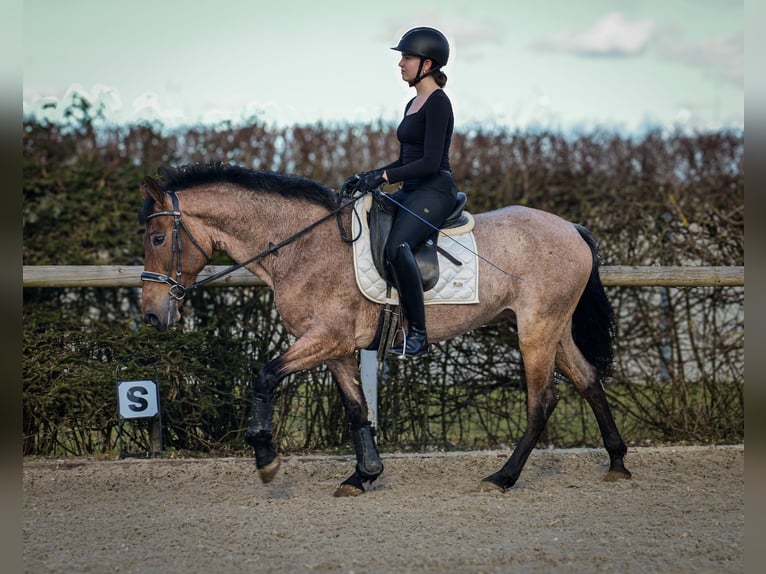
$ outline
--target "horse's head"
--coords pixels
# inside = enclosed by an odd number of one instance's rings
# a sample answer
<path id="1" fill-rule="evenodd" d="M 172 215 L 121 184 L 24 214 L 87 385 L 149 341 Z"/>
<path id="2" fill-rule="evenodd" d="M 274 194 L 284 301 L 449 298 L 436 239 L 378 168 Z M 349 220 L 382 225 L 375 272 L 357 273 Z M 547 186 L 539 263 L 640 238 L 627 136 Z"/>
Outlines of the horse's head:
<path id="1" fill-rule="evenodd" d="M 161 331 L 165 331 L 180 319 L 180 307 L 187 290 L 208 261 L 211 248 L 198 242 L 188 224 L 182 218 L 178 197 L 175 193 L 164 191 L 154 179 L 147 177 L 141 189 L 144 200 L 138 219 L 145 224 L 144 243 L 144 271 L 141 276 L 142 282 L 142 310 L 145 322 Z"/>

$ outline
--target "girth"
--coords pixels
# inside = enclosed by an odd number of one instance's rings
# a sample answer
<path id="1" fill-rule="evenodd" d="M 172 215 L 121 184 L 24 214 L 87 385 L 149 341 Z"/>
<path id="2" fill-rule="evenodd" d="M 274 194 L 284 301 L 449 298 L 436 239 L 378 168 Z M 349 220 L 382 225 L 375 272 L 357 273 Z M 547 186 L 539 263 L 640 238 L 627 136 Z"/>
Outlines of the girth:
<path id="1" fill-rule="evenodd" d="M 377 271 L 389 284 L 394 284 L 392 278 L 389 274 L 385 256 L 385 247 L 393 222 L 395 211 L 395 206 L 384 198 L 372 194 L 372 203 L 368 215 L 372 258 Z M 439 230 L 435 230 L 425 243 L 415 246 L 413 251 L 421 276 L 424 292 L 430 290 L 437 284 L 439 277 L 439 269 L 438 252 L 449 259 L 453 263 L 459 266 L 463 264 L 448 253 L 438 247 Z M 460 227 L 467 224 L 470 220 L 463 212 L 467 198 L 464 192 L 458 192 L 454 209 L 441 227 L 442 230 Z"/>

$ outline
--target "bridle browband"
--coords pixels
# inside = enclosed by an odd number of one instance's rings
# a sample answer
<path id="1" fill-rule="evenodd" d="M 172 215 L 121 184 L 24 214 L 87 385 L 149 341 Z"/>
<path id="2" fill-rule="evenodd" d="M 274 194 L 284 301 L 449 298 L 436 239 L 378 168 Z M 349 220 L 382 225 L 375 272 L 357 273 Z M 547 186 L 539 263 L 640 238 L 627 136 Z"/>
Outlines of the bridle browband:
<path id="1" fill-rule="evenodd" d="M 179 301 L 183 300 L 187 292 L 194 290 L 272 254 L 276 255 L 279 249 L 294 241 L 333 216 L 337 216 L 339 229 L 343 240 L 347 242 L 353 242 L 356 238 L 348 238 L 342 224 L 340 213 L 366 194 L 357 194 L 326 215 L 277 244 L 270 243 L 267 249 L 243 262 L 232 265 L 187 287 L 180 283 L 182 273 L 181 264 L 181 230 L 185 231 L 192 243 L 204 255 L 206 264 L 210 259 L 183 221 L 179 207 L 177 195 L 174 191 L 166 191 L 171 198 L 173 207 L 172 211 L 163 211 L 150 214 L 146 217 L 147 221 L 152 218 L 160 216 L 174 216 L 174 225 L 172 243 L 172 253 L 167 274 L 143 271 L 140 277 L 141 281 L 147 281 L 163 283 L 170 285 L 169 295 Z M 172 276 L 174 259 L 176 259 L 175 280 Z"/>

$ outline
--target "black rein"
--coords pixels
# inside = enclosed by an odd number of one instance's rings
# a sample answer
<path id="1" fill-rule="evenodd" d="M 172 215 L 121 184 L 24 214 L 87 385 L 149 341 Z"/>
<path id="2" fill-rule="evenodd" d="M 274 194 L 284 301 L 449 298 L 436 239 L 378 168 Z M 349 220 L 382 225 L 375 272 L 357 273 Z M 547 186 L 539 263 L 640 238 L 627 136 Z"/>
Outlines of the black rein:
<path id="1" fill-rule="evenodd" d="M 182 247 L 180 235 L 181 228 L 185 231 L 194 245 L 204 256 L 207 264 L 210 258 L 189 231 L 182 219 L 178 204 L 176 192 L 171 191 L 166 192 L 171 198 L 174 210 L 153 213 L 147 216 L 147 220 L 158 216 L 174 216 L 174 224 L 172 253 L 167 274 L 143 271 L 141 275 L 141 281 L 149 281 L 170 284 L 170 295 L 177 300 L 183 300 L 188 292 L 194 290 L 272 254 L 277 255 L 279 249 L 293 242 L 333 216 L 337 216 L 341 237 L 346 242 L 353 242 L 357 238 L 348 238 L 342 225 L 341 212 L 366 194 L 359 194 L 344 202 L 337 208 L 321 218 L 277 244 L 270 243 L 268 248 L 243 262 L 235 264 L 215 274 L 196 282 L 187 288 L 179 282 L 181 277 L 181 255 Z M 171 276 L 173 272 L 173 259 L 177 259 L 175 276 L 176 280 Z"/>

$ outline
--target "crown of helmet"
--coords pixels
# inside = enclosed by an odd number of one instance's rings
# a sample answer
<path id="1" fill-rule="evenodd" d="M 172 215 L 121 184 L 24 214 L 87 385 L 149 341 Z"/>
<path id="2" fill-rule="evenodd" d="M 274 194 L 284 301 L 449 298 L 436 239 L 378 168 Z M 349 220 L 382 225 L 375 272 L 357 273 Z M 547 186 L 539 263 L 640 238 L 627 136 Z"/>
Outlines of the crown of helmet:
<path id="1" fill-rule="evenodd" d="M 449 57 L 449 44 L 445 36 L 436 29 L 427 27 L 418 27 L 410 30 L 404 34 L 397 45 L 391 49 L 407 54 L 411 54 L 432 60 L 436 68 L 446 65 Z"/>

